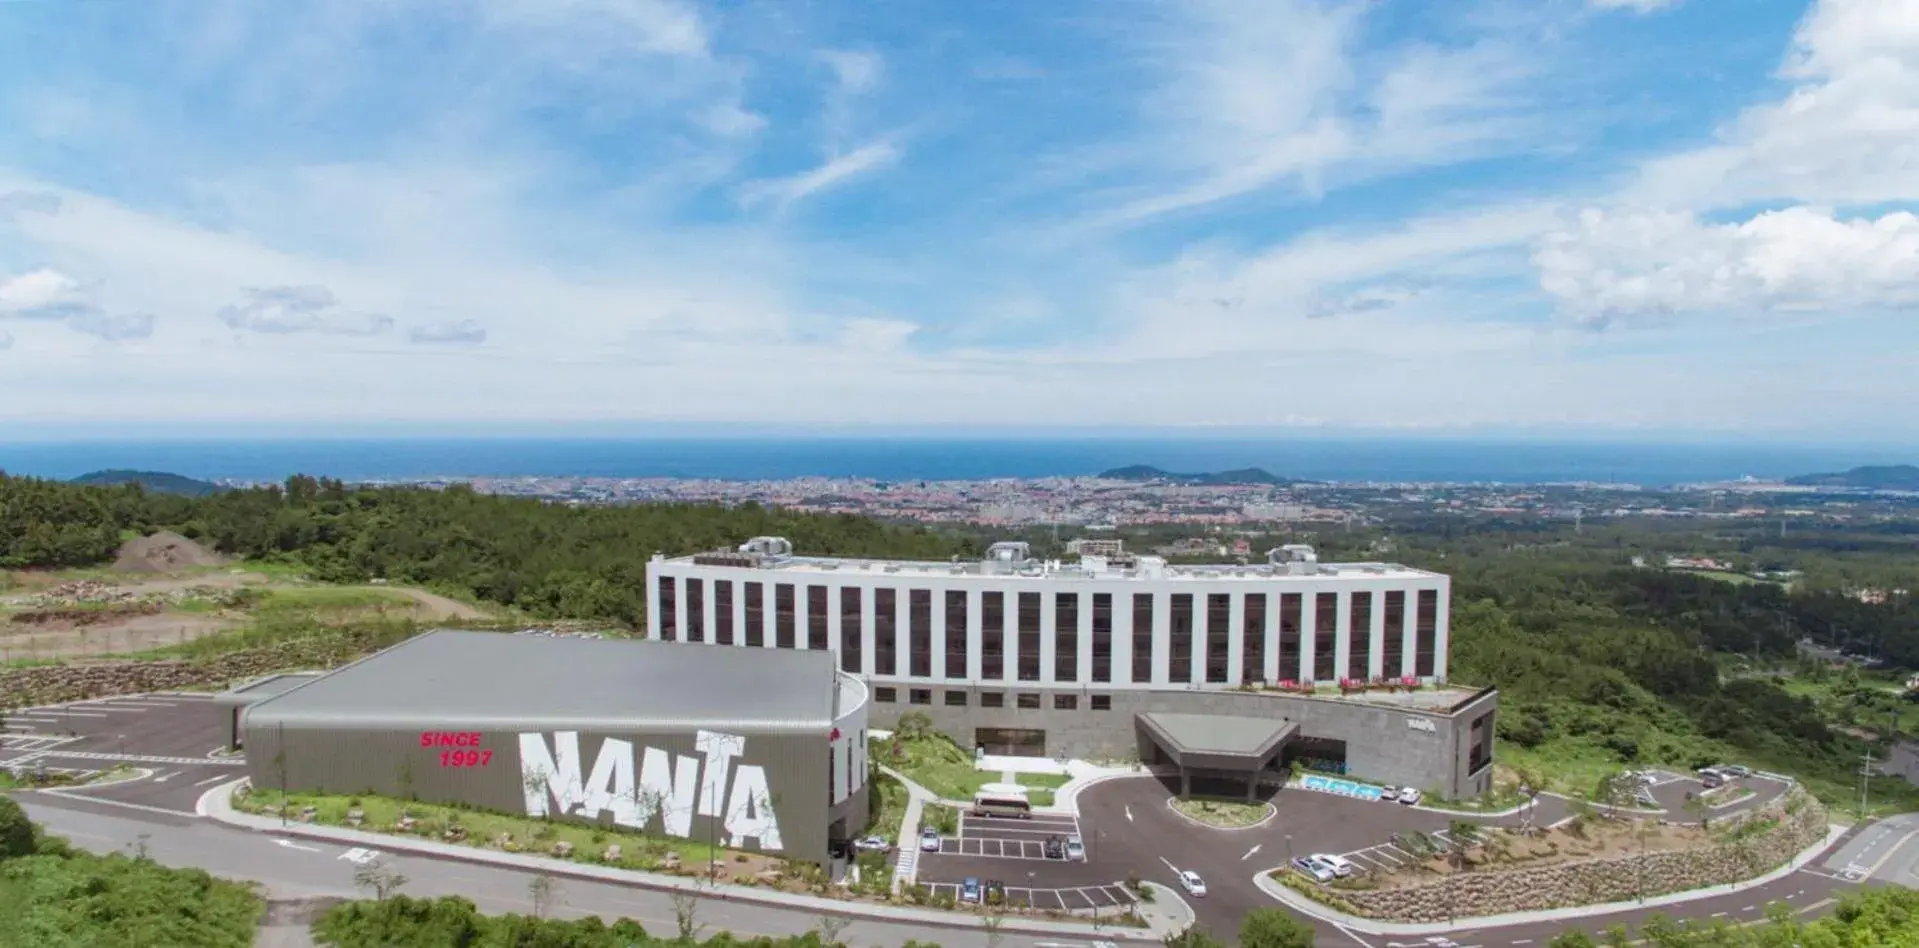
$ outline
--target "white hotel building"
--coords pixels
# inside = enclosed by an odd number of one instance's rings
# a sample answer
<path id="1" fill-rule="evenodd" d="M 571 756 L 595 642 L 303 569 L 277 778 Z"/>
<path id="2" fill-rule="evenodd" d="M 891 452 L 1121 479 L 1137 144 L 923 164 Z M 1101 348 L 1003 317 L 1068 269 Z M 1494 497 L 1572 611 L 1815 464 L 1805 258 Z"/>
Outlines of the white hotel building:
<path id="1" fill-rule="evenodd" d="M 978 561 L 912 562 L 797 556 L 785 539 L 762 536 L 731 550 L 673 558 L 655 556 L 648 569 L 649 638 L 739 647 L 829 650 L 872 686 L 874 723 L 881 727 L 906 710 L 920 710 L 960 743 L 998 753 L 1141 758 L 1176 765 L 1195 776 L 1274 771 L 1293 758 L 1358 777 L 1464 797 L 1483 791 L 1490 776 L 1494 691 L 1467 692 L 1446 685 L 1451 580 L 1440 574 L 1385 563 L 1323 564 L 1304 546 L 1282 547 L 1256 565 L 1171 565 L 1159 558 L 1085 555 L 1076 563 L 1033 560 L 1024 543 L 997 543 Z"/>

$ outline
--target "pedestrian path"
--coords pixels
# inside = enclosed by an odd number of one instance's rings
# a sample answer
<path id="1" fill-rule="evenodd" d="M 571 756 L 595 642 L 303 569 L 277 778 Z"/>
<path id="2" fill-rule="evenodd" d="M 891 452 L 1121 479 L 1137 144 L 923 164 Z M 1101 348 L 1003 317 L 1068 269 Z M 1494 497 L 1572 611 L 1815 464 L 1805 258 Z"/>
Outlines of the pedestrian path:
<path id="1" fill-rule="evenodd" d="M 931 794 L 916 785 L 909 784 L 909 799 L 897 842 L 897 856 L 894 872 L 893 887 L 895 891 L 902 891 L 915 883 L 920 852 L 918 840 L 919 824 L 923 814 L 925 798 Z"/>

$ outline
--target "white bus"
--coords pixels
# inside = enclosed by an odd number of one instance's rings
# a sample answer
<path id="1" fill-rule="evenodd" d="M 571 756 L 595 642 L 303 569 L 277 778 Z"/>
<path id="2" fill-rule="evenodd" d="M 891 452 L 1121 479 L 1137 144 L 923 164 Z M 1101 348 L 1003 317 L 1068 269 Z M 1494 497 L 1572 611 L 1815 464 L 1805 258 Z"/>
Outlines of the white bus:
<path id="1" fill-rule="evenodd" d="M 1025 788 L 1011 784 L 990 784 L 983 787 L 976 793 L 971 814 L 976 817 L 1031 818 L 1031 807 L 1026 797 Z"/>

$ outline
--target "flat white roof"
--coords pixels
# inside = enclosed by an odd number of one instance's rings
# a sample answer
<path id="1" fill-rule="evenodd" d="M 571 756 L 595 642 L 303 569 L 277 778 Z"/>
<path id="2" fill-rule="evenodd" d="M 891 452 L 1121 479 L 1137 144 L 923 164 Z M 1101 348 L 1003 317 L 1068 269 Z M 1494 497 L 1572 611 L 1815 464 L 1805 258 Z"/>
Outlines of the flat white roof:
<path id="1" fill-rule="evenodd" d="M 1079 563 L 1034 561 L 1011 567 L 974 560 L 936 562 L 801 556 L 767 557 L 755 563 L 713 564 L 709 568 L 732 568 L 815 575 L 983 577 L 1053 581 L 1177 580 L 1196 581 L 1307 581 L 1331 579 L 1443 579 L 1442 574 L 1391 563 L 1314 563 L 1296 574 L 1284 563 L 1177 565 L 1109 565 L 1103 569 L 1093 569 Z M 672 564 L 697 565 L 694 555 L 665 559 Z"/>

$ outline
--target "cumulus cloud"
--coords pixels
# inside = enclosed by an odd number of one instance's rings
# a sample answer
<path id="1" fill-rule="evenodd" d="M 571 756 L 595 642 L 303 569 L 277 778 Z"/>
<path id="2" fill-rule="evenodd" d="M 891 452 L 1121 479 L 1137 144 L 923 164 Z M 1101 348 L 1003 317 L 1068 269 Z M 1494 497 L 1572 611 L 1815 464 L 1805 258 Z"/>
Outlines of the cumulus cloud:
<path id="1" fill-rule="evenodd" d="M 1321 299 L 1314 304 L 1307 314 L 1309 318 L 1325 318 L 1382 311 L 1393 308 L 1426 294 L 1431 289 L 1428 284 L 1416 282 L 1382 284 L 1365 287 L 1347 295 Z"/>
<path id="2" fill-rule="evenodd" d="M 1745 314 L 1771 311 L 1850 310 L 1906 306 L 1919 302 L 1919 218 L 1907 212 L 1843 219 L 1830 210 L 1798 207 L 1759 214 L 1741 223 L 1706 224 L 1690 213 L 1670 211 L 1584 211 L 1573 226 L 1548 236 L 1533 257 L 1543 289 L 1569 314 L 1583 323 L 1601 324 L 1654 315 L 1694 312 Z"/>
<path id="3" fill-rule="evenodd" d="M 113 342 L 145 339 L 151 336 L 155 328 L 156 318 L 153 314 L 110 314 L 98 309 L 88 308 L 68 316 L 65 321 L 67 326 L 75 331 Z"/>
<path id="4" fill-rule="evenodd" d="M 0 193 L 0 220 L 6 220 L 10 215 L 18 213 L 57 214 L 61 208 L 62 202 L 58 195 L 48 192 L 23 190 Z"/>
<path id="5" fill-rule="evenodd" d="M 395 320 L 385 315 L 353 312 L 340 309 L 335 294 L 324 285 L 247 288 L 244 303 L 224 307 L 217 313 L 219 320 L 234 330 L 273 334 L 308 333 L 343 335 L 376 335 L 391 329 Z"/>
<path id="6" fill-rule="evenodd" d="M 0 314 L 33 316 L 62 315 L 57 309 L 76 303 L 81 296 L 80 282 L 65 273 L 49 268 L 39 268 L 11 277 L 0 277 Z"/>
<path id="7" fill-rule="evenodd" d="M 418 344 L 449 345 L 478 344 L 487 338 L 487 330 L 478 322 L 471 319 L 424 325 L 411 328 L 408 333 L 408 341 Z"/>

